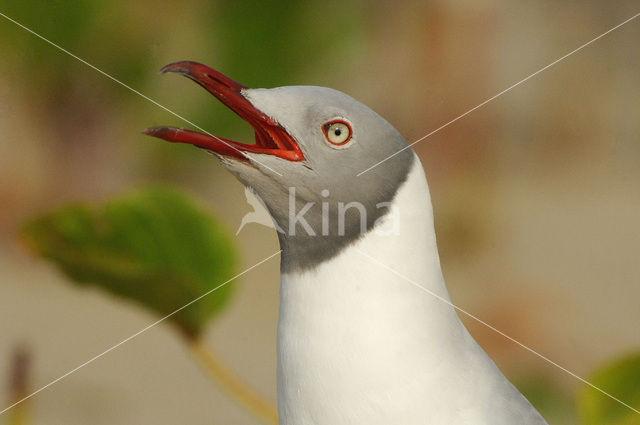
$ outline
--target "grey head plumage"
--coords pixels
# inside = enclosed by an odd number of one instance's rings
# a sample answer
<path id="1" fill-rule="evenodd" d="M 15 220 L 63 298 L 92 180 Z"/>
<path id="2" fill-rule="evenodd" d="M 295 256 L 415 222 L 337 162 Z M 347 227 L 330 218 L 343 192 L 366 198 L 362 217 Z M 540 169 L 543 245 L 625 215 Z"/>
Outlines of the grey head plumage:
<path id="1" fill-rule="evenodd" d="M 310 86 L 290 86 L 267 89 L 250 89 L 206 66 L 192 62 L 179 62 L 163 68 L 163 72 L 175 72 L 186 76 L 201 85 L 249 123 L 255 129 L 256 144 L 241 143 L 193 131 L 169 127 L 157 127 L 146 130 L 147 134 L 174 142 L 189 143 L 212 152 L 235 177 L 258 194 L 281 230 L 278 235 L 283 252 L 281 265 L 283 272 L 308 269 L 331 258 L 372 228 L 377 221 L 387 213 L 396 192 L 406 178 L 415 157 L 404 139 L 394 127 L 371 109 L 344 93 L 329 88 Z M 394 154 L 391 158 L 367 173 L 357 176 L 360 171 Z"/>

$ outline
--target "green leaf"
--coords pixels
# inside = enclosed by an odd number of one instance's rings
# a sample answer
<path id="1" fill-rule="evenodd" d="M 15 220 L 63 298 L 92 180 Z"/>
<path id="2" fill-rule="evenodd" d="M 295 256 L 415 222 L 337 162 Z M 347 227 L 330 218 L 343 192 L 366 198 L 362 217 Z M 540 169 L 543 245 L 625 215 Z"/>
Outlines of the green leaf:
<path id="1" fill-rule="evenodd" d="M 640 352 L 621 359 L 596 371 L 589 381 L 593 384 L 636 409 L 640 410 Z M 585 425 L 640 425 L 640 415 L 632 410 L 589 386 L 585 386 L 578 397 L 578 406 L 582 420 Z"/>
<path id="2" fill-rule="evenodd" d="M 546 374 L 538 370 L 527 370 L 524 375 L 511 378 L 515 386 L 540 413 L 550 424 L 576 425 L 578 422 L 577 414 L 575 408 L 573 393 L 563 386 L 556 376 Z"/>
<path id="3" fill-rule="evenodd" d="M 164 316 L 229 280 L 233 274 L 236 258 L 234 246 L 224 230 L 203 208 L 185 195 L 174 190 L 158 187 L 125 195 L 97 207 L 80 204 L 71 205 L 37 218 L 25 225 L 22 235 L 25 244 L 41 256 L 52 261 L 76 283 L 95 285 L 111 293 L 134 301 Z M 198 336 L 207 320 L 225 306 L 232 292 L 231 282 L 170 317 L 173 322 L 189 336 Z"/>

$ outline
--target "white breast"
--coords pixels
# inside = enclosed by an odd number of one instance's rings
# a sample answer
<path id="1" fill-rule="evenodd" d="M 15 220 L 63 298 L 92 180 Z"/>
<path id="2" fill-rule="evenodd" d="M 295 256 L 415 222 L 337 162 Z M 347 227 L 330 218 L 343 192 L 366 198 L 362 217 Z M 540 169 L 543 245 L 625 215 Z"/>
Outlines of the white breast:
<path id="1" fill-rule="evenodd" d="M 421 165 L 417 157 L 407 179 L 394 199 L 395 217 L 389 214 L 384 222 L 331 260 L 311 271 L 282 275 L 280 316 L 278 327 L 278 402 L 281 425 L 321 425 L 508 424 L 542 424 L 546 423 L 505 378 L 467 332 L 451 306 L 418 288 L 365 256 L 363 252 L 431 291 L 448 300 L 448 295 L 439 265 L 429 192 Z"/>

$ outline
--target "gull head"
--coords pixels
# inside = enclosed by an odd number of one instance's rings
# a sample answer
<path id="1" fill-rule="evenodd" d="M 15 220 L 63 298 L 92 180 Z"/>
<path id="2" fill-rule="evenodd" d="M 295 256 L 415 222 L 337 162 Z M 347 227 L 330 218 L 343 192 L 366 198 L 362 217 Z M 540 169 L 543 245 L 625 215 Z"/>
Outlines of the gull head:
<path id="1" fill-rule="evenodd" d="M 386 214 L 397 190 L 406 178 L 414 160 L 414 154 L 398 131 L 388 122 L 368 107 L 342 92 L 328 88 L 312 86 L 289 86 L 266 89 L 248 88 L 217 71 L 199 63 L 184 61 L 165 66 L 160 72 L 181 74 L 198 83 L 249 124 L 255 132 L 255 143 L 245 143 L 222 138 L 211 134 L 173 127 L 155 127 L 147 129 L 144 133 L 167 141 L 190 144 L 211 152 L 240 181 L 258 194 L 282 231 L 278 232 L 284 254 L 301 258 L 292 262 L 304 268 L 320 259 L 330 258 L 342 247 L 368 231 Z M 392 157 L 363 174 L 357 174 L 391 156 Z M 312 259 L 308 265 L 304 258 Z"/>

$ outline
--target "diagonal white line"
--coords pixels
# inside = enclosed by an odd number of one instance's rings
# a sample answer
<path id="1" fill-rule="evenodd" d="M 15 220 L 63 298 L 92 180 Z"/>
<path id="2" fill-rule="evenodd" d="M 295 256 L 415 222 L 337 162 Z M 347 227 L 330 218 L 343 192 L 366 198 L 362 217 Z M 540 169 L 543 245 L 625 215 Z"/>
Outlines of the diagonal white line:
<path id="1" fill-rule="evenodd" d="M 115 82 L 166 111 L 204 133 L 214 138 L 234 150 L 238 152 L 246 158 L 256 162 L 277 175 L 282 176 L 281 174 L 270 167 L 259 161 L 254 158 L 252 159 L 243 152 L 218 137 L 203 129 L 194 123 L 156 101 L 107 73 L 48 39 L 31 29 L 25 26 L 19 22 L 0 12 L 0 16 L 1 16 L 23 29 L 39 38 L 54 47 L 70 56 Z"/>
<path id="2" fill-rule="evenodd" d="M 239 273 L 233 277 L 210 290 L 186 304 L 175 310 L 169 314 L 154 322 L 97 355 L 38 389 L 27 396 L 19 400 L 0 411 L 0 415 L 34 396 L 49 387 L 110 352 L 150 329 L 203 298 L 226 285 L 232 281 L 243 275 L 279 254 L 281 250 L 278 251 Z"/>
<path id="3" fill-rule="evenodd" d="M 640 13 L 638 13 L 612 28 L 580 46 L 542 68 L 493 96 L 441 126 L 396 152 L 378 162 L 356 175 L 358 177 L 409 148 L 452 124 L 462 118 L 513 89 L 570 56 L 595 42 L 601 38 L 614 31 L 631 21 L 640 16 Z"/>
<path id="4" fill-rule="evenodd" d="M 640 411 L 591 383 L 569 370 L 529 347 L 465 310 L 455 305 L 448 300 L 428 289 L 375 258 L 369 255 L 361 250 L 356 248 L 359 253 L 403 279 L 414 286 L 431 295 L 467 316 L 485 326 L 542 359 L 603 394 L 640 415 Z"/>

